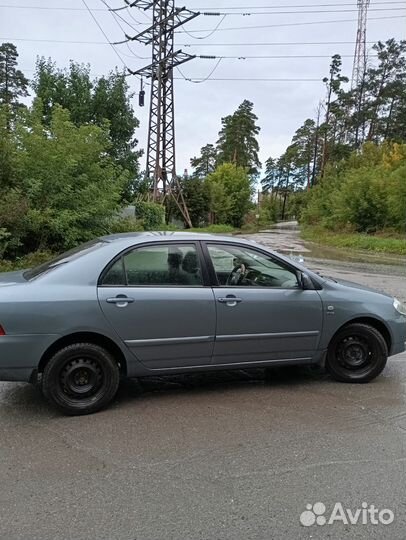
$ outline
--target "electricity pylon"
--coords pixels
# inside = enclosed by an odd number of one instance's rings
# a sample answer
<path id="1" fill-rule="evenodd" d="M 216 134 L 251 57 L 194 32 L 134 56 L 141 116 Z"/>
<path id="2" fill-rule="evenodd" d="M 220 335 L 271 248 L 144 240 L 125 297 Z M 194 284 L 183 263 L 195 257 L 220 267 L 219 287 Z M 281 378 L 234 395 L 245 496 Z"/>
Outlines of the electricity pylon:
<path id="1" fill-rule="evenodd" d="M 357 87 L 362 81 L 365 73 L 367 60 L 366 43 L 367 21 L 367 17 L 370 0 L 357 0 L 358 12 L 358 24 L 356 44 L 354 58 L 352 77 L 352 88 Z"/>
<path id="2" fill-rule="evenodd" d="M 130 71 L 133 75 L 137 75 L 151 80 L 151 93 L 148 136 L 146 174 L 150 184 L 152 199 L 156 201 L 164 201 L 166 197 L 171 197 L 177 205 L 187 225 L 192 226 L 189 214 L 176 173 L 174 99 L 173 68 L 196 57 L 174 49 L 174 30 L 200 14 L 184 8 L 175 8 L 174 0 L 124 0 L 131 7 L 136 7 L 146 10 L 152 9 L 152 25 L 135 36 L 125 36 L 129 41 L 137 41 L 146 45 L 152 44 L 152 63 L 136 71 Z"/>

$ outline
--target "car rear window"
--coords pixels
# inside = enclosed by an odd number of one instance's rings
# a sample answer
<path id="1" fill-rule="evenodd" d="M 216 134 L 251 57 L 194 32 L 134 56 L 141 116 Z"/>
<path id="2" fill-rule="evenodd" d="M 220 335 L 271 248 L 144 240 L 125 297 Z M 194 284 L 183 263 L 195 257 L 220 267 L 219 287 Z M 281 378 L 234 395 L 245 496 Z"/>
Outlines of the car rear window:
<path id="1" fill-rule="evenodd" d="M 70 250 L 63 253 L 51 260 L 24 272 L 23 276 L 28 281 L 32 280 L 60 266 L 60 265 L 68 263 L 81 257 L 84 255 L 101 247 L 105 242 L 99 239 L 95 239 L 80 245 Z"/>

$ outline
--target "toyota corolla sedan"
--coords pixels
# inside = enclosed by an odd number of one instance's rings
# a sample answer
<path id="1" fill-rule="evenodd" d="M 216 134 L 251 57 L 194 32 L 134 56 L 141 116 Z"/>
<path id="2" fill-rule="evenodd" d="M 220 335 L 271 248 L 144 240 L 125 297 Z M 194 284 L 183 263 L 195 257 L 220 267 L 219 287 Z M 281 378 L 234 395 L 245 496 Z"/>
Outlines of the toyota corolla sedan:
<path id="1" fill-rule="evenodd" d="M 63 412 L 74 415 L 92 413 L 106 406 L 114 397 L 121 378 L 215 370 L 307 364 L 324 364 L 333 377 L 339 381 L 361 383 L 370 381 L 383 371 L 388 357 L 405 350 L 406 330 L 406 306 L 396 299 L 348 282 L 338 282 L 315 274 L 294 261 L 254 243 L 235 238 L 187 233 L 151 233 L 124 234 L 101 237 L 68 252 L 45 264 L 30 270 L 0 274 L 0 380 L 33 382 L 40 385 L 45 396 Z"/>

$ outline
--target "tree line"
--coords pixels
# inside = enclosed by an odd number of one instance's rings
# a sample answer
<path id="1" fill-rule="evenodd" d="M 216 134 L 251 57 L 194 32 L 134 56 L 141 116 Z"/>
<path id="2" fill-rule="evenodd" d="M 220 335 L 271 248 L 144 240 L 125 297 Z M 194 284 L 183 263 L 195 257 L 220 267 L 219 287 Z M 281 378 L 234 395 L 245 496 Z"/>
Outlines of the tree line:
<path id="1" fill-rule="evenodd" d="M 139 123 L 131 104 L 132 95 L 124 73 L 115 71 L 98 78 L 91 77 L 90 66 L 71 62 L 67 69 L 61 69 L 50 59 L 38 58 L 33 78 L 29 81 L 18 67 L 18 50 L 11 42 L 0 45 L 0 183 L 4 195 L 0 203 L 0 255 L 12 259 L 38 250 L 60 251 L 99 234 L 166 227 L 164 221 L 183 220 L 177 208 L 167 200 L 166 208 L 148 202 L 148 183 L 139 165 L 142 152 L 134 135 Z M 260 168 L 257 137 L 259 130 L 251 102 L 245 100 L 235 113 L 222 119 L 218 143 L 202 148 L 202 156 L 192 159 L 194 170 L 192 178 L 180 178 L 194 226 L 224 224 L 239 228 L 250 209 L 254 183 Z M 119 218 L 121 209 L 129 205 L 136 206 L 136 217 Z"/>
<path id="2" fill-rule="evenodd" d="M 237 227 L 262 224 L 292 216 L 300 217 L 305 223 L 322 225 L 327 228 L 339 227 L 364 232 L 374 232 L 386 228 L 398 231 L 406 231 L 406 41 L 378 42 L 373 49 L 377 59 L 367 67 L 359 84 L 350 89 L 339 55 L 334 55 L 327 76 L 323 79 L 327 93 L 314 118 L 309 118 L 298 128 L 285 152 L 280 157 L 269 157 L 262 168 L 259 158 L 259 128 L 252 101 L 244 100 L 233 114 L 221 118 L 217 140 L 202 147 L 199 154 L 191 159 L 192 173 L 179 179 L 194 227 L 213 224 Z M 140 167 L 141 152 L 135 134 L 139 123 L 131 104 L 132 95 L 124 73 L 117 71 L 95 78 L 91 76 L 90 66 L 72 62 L 67 69 L 61 69 L 50 59 L 38 58 L 34 77 L 29 81 L 18 67 L 18 51 L 11 42 L 0 45 L 0 186 L 4 189 L 0 203 L 0 255 L 12 259 L 39 250 L 61 251 L 98 234 L 164 226 L 162 219 L 183 221 L 175 205 L 167 204 L 165 209 L 147 202 L 148 186 Z M 135 204 L 137 217 L 120 219 L 120 208 Z M 263 191 L 259 207 L 253 201 L 259 180 Z"/>
<path id="3" fill-rule="evenodd" d="M 326 87 L 326 97 L 320 104 L 315 119 L 309 118 L 298 128 L 285 152 L 277 159 L 269 158 L 266 163 L 265 174 L 262 180 L 263 189 L 273 196 L 291 197 L 291 212 L 302 214 L 303 220 L 307 223 L 362 232 L 375 232 L 387 227 L 401 232 L 406 230 L 405 168 L 406 118 L 406 42 L 390 39 L 385 43 L 379 42 L 372 47 L 376 60 L 366 67 L 359 83 L 352 88 L 348 88 L 349 79 L 342 73 L 342 64 L 340 55 L 333 55 L 328 76 L 323 79 Z"/>
<path id="4" fill-rule="evenodd" d="M 99 234 L 109 232 L 112 221 L 121 206 L 129 202 L 139 187 L 139 153 L 134 133 L 139 124 L 130 103 L 131 95 L 124 74 L 117 71 L 93 80 L 88 66 L 71 63 L 68 69 L 61 70 L 50 60 L 38 59 L 34 77 L 30 82 L 18 68 L 18 51 L 12 43 L 3 43 L 0 47 L 0 183 L 3 194 L 0 203 L 0 256 L 14 258 L 38 250 L 60 251 Z M 32 99 L 30 106 L 24 100 L 30 92 Z"/>

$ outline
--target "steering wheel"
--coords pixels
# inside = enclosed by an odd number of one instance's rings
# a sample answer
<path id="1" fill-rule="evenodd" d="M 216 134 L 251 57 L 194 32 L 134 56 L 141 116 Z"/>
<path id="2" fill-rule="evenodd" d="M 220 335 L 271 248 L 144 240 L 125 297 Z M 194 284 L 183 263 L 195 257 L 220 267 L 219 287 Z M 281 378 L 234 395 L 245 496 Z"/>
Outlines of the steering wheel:
<path id="1" fill-rule="evenodd" d="M 246 274 L 247 270 L 247 268 L 245 264 L 240 264 L 236 266 L 235 266 L 229 275 L 226 282 L 226 285 L 231 285 L 236 286 L 240 284 L 243 280 Z"/>

